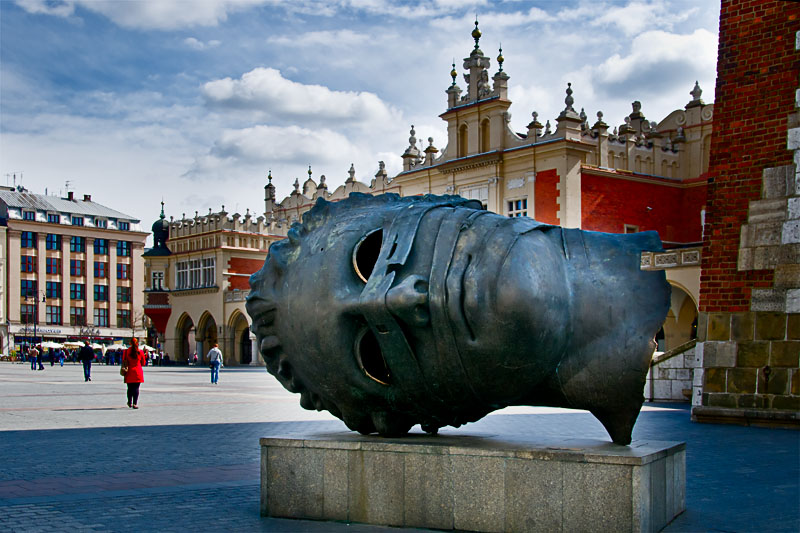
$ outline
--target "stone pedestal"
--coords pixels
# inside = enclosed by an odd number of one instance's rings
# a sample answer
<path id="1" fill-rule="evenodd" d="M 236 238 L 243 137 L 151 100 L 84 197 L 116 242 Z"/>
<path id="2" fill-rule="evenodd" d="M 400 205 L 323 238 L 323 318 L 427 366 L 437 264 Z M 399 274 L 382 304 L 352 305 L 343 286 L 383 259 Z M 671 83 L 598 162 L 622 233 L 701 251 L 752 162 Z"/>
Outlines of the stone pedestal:
<path id="1" fill-rule="evenodd" d="M 415 433 L 401 439 L 366 437 L 351 432 L 310 434 L 301 438 L 261 438 L 261 513 L 265 516 L 360 522 L 380 525 L 493 532 L 516 531 L 659 531 L 685 509 L 685 443 L 634 441 L 630 447 L 596 440 L 558 440 L 546 436 L 537 441 L 465 434 L 429 436 Z"/>

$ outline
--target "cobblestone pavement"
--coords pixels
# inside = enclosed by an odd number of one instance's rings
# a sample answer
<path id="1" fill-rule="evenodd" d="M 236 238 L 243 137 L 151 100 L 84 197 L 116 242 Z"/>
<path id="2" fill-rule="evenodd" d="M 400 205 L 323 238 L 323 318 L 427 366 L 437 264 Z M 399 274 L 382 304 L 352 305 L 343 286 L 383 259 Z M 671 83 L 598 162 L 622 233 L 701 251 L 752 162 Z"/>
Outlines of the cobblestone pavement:
<path id="1" fill-rule="evenodd" d="M 93 382 L 84 383 L 81 365 L 67 364 L 33 372 L 24 364 L 4 363 L 0 365 L 0 451 L 5 459 L 0 474 L 0 531 L 289 531 L 296 532 L 397 530 L 366 525 L 263 518 L 259 516 L 259 436 L 300 434 L 311 429 L 342 430 L 343 424 L 326 413 L 303 411 L 297 399 L 259 368 L 223 369 L 218 386 L 211 385 L 208 369 L 180 367 L 146 368 L 138 411 L 125 407 L 125 391 L 117 367 L 93 366 Z M 800 531 L 800 431 L 693 424 L 686 405 L 646 405 L 634 430 L 634 438 L 687 442 L 687 511 L 670 524 L 665 531 Z M 586 412 L 539 408 L 509 408 L 450 433 L 513 435 L 532 433 L 609 440 L 601 425 Z"/>

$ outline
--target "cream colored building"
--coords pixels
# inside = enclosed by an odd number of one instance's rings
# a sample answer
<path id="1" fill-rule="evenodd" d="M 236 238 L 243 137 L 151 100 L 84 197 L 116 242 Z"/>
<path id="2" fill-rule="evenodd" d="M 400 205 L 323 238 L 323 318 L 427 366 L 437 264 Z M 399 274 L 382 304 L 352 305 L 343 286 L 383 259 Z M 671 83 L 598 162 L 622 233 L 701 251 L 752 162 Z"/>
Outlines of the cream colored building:
<path id="1" fill-rule="evenodd" d="M 91 335 L 96 342 L 108 343 L 129 338 L 133 332 L 142 333 L 143 251 L 147 233 L 143 232 L 138 219 L 92 201 L 89 194 L 78 200 L 71 192 L 66 198 L 31 193 L 22 188 L 0 187 L 0 218 L 4 223 L 3 256 L 3 310 L 8 330 L 3 345 L 19 347 L 22 343 L 79 339 Z"/>
<path id="2" fill-rule="evenodd" d="M 146 257 L 148 270 L 162 271 L 170 289 L 155 297 L 169 318 L 164 331 L 166 349 L 180 358 L 195 352 L 206 353 L 210 340 L 220 339 L 226 363 L 256 362 L 258 349 L 248 348 L 244 333 L 248 319 L 242 304 L 248 290 L 242 278 L 260 268 L 270 242 L 285 237 L 290 226 L 320 198 L 337 202 L 353 192 L 376 194 L 391 192 L 403 196 L 425 194 L 455 194 L 479 200 L 490 210 L 509 216 L 529 216 L 546 223 L 609 232 L 658 231 L 670 251 L 645 256 L 643 267 L 665 269 L 673 288 L 673 307 L 665 325 L 663 347 L 680 344 L 692 337 L 699 296 L 700 245 L 713 111 L 713 105 L 704 103 L 697 83 L 689 92 L 691 100 L 656 123 L 645 119 L 640 102 L 632 102 L 632 112 L 615 127 L 608 126 L 601 111 L 592 120 L 576 105 L 575 88 L 565 87 L 564 110 L 543 124 L 535 110 L 525 132 L 514 132 L 510 125 L 509 75 L 505 72 L 502 54 L 497 57 L 495 72 L 490 76 L 491 60 L 479 48 L 480 30 L 473 31 L 474 46 L 463 62 L 464 90 L 457 83 L 458 73 L 454 64 L 441 118 L 447 123 L 448 139 L 440 151 L 429 137 L 426 145 L 419 142 L 412 125 L 408 145 L 402 152 L 403 171 L 390 178 L 382 161 L 368 183 L 358 179 L 352 164 L 344 184 L 330 192 L 324 175 L 313 180 L 311 168 L 302 184 L 297 178 L 290 194 L 279 201 L 270 173 L 265 189 L 265 210 L 260 217 L 233 215 L 222 212 L 170 221 L 166 249 L 175 256 Z M 213 257 L 217 268 L 214 286 L 176 290 L 176 261 L 197 261 Z M 241 268 L 227 266 L 234 257 L 248 259 L 237 263 Z"/>

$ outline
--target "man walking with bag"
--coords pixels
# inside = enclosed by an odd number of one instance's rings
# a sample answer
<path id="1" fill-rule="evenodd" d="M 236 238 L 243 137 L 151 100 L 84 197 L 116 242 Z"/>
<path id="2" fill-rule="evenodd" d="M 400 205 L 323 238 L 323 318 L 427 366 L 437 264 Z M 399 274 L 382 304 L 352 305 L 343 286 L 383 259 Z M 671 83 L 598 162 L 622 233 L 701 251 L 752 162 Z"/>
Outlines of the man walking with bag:
<path id="1" fill-rule="evenodd" d="M 212 347 L 208 354 L 208 358 L 210 362 L 211 374 L 211 384 L 218 384 L 219 373 L 219 369 L 223 366 L 223 357 L 221 351 L 218 347 L 218 343 L 214 342 Z"/>

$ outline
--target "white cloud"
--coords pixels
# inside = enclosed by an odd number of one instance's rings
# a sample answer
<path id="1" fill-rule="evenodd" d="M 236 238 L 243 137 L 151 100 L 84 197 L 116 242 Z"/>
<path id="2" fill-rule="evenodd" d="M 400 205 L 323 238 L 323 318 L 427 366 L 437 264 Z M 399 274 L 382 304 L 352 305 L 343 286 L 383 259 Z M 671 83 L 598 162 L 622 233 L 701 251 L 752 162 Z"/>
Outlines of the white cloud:
<path id="1" fill-rule="evenodd" d="M 65 0 L 52 2 L 48 0 L 16 0 L 20 7 L 31 13 L 52 15 L 66 17 L 73 15 L 77 6 L 103 15 L 121 27 L 143 29 L 170 30 L 180 28 L 202 26 L 214 26 L 226 20 L 229 13 L 245 10 L 256 5 L 275 2 L 275 0 L 207 0 L 187 2 L 183 0 L 134 0 L 130 1 L 108 0 Z"/>
<path id="2" fill-rule="evenodd" d="M 221 42 L 217 40 L 211 40 L 207 42 L 203 42 L 193 37 L 188 37 L 183 40 L 183 43 L 188 47 L 195 50 L 200 51 L 210 48 L 214 48 L 219 46 Z"/>
<path id="3" fill-rule="evenodd" d="M 257 68 L 236 79 L 226 78 L 206 83 L 201 90 L 209 106 L 213 107 L 244 110 L 262 117 L 320 122 L 337 121 L 342 125 L 351 124 L 358 124 L 378 126 L 383 122 L 396 120 L 399 115 L 397 111 L 391 108 L 373 93 L 335 91 L 320 85 L 308 85 L 295 82 L 284 78 L 279 71 L 271 68 Z"/>
<path id="4" fill-rule="evenodd" d="M 629 55 L 613 54 L 601 64 L 589 69 L 592 85 L 597 93 L 610 92 L 621 87 L 634 85 L 642 89 L 652 88 L 661 88 L 677 83 L 685 83 L 684 78 L 693 80 L 700 74 L 713 73 L 716 66 L 717 36 L 704 29 L 699 29 L 688 35 L 675 34 L 662 31 L 651 31 L 640 34 L 632 41 Z"/>
<path id="5" fill-rule="evenodd" d="M 606 26 L 615 27 L 623 32 L 625 36 L 633 36 L 649 29 L 658 28 L 671 30 L 679 23 L 687 20 L 696 13 L 698 9 L 675 10 L 675 6 L 670 6 L 664 2 L 645 2 L 635 1 L 623 6 L 606 6 L 598 17 L 590 21 L 590 26 Z"/>
<path id="6" fill-rule="evenodd" d="M 332 47 L 350 46 L 362 44 L 368 41 L 369 37 L 366 34 L 358 33 L 348 29 L 333 31 L 313 31 L 291 36 L 274 36 L 267 39 L 267 42 L 279 45 L 301 47 L 317 46 Z"/>
<path id="7" fill-rule="evenodd" d="M 62 17 L 70 17 L 74 12 L 74 2 L 69 0 L 62 1 L 36 0 L 16 0 L 16 3 L 27 12 L 35 14 L 43 14 Z"/>
<path id="8" fill-rule="evenodd" d="M 246 128 L 225 130 L 215 142 L 208 154 L 198 159 L 186 175 L 194 177 L 203 177 L 224 168 L 241 164 L 262 167 L 281 163 L 304 164 L 312 160 L 324 164 L 351 157 L 356 154 L 356 149 L 344 135 L 330 130 L 312 130 L 293 125 L 284 127 L 267 125 L 260 125 Z"/>

